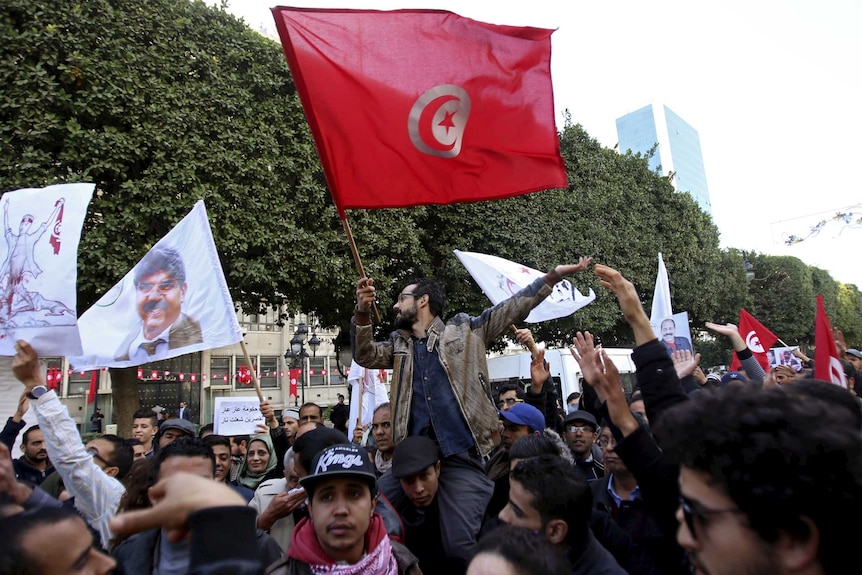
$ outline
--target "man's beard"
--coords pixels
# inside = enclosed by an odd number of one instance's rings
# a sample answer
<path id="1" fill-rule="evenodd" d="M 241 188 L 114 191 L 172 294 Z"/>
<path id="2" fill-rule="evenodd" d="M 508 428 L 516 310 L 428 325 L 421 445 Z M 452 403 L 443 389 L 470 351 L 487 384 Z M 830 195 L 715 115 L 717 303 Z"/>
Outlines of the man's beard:
<path id="1" fill-rule="evenodd" d="M 403 309 L 400 310 L 396 318 L 395 325 L 396 329 L 399 329 L 408 331 L 412 331 L 414 325 L 416 321 L 416 311 L 414 306 L 413 308 Z"/>

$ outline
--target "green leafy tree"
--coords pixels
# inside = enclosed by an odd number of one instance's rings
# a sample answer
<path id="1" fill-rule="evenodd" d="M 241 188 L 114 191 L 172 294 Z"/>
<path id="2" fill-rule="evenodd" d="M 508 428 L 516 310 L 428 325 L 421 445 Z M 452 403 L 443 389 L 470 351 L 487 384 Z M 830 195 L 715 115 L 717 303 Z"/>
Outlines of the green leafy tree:
<path id="1" fill-rule="evenodd" d="M 224 271 L 235 302 L 249 311 L 293 293 L 294 307 L 313 307 L 323 295 L 307 287 L 313 283 L 334 284 L 352 270 L 343 235 L 325 187 L 316 154 L 281 49 L 223 11 L 196 2 L 156 0 L 145 4 L 115 0 L 68 1 L 8 0 L 0 10 L 0 32 L 2 36 L 0 76 L 0 186 L 5 190 L 67 182 L 94 182 L 98 185 L 84 227 L 79 254 L 79 309 L 84 310 L 119 279 L 201 199 L 205 200 Z M 116 417 L 123 433 L 137 401 L 132 370 L 115 370 Z"/>
<path id="2" fill-rule="evenodd" d="M 862 294 L 854 284 L 838 284 L 837 305 L 834 314 L 829 318 L 833 327 L 840 329 L 844 335 L 845 341 L 848 347 L 858 349 L 862 348 Z"/>
<path id="3" fill-rule="evenodd" d="M 749 290 L 752 301 L 752 314 L 782 340 L 790 345 L 796 345 L 802 342 L 810 342 L 813 336 L 814 321 L 816 301 L 811 269 L 799 259 L 791 256 L 772 256 L 759 254 L 755 256 L 749 256 L 754 266 L 755 276 L 749 283 Z"/>

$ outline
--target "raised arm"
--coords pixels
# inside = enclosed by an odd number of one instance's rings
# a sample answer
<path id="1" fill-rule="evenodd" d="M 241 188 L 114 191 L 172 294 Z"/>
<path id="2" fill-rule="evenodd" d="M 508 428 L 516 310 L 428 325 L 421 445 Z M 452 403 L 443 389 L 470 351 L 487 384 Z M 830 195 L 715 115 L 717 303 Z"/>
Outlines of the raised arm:
<path id="1" fill-rule="evenodd" d="M 657 339 L 653 331 L 648 318 L 643 309 L 641 302 L 634 285 L 615 269 L 602 265 L 595 265 L 595 274 L 599 277 L 602 286 L 611 290 L 617 297 L 623 315 L 634 331 L 636 345 L 641 345 L 653 340 Z"/>
<path id="2" fill-rule="evenodd" d="M 108 525 L 109 519 L 116 511 L 121 497 L 125 490 L 120 482 L 98 466 L 83 444 L 76 424 L 70 416 L 67 409 L 60 401 L 55 392 L 50 390 L 33 403 L 37 419 L 43 433 L 49 458 L 62 478 L 66 488 L 75 498 L 75 506 L 92 526 L 99 530 L 104 548 L 108 548 L 113 536 Z M 38 385 L 44 385 L 38 357 L 34 349 L 25 341 L 19 340 L 16 344 L 16 354 L 13 360 L 13 373 L 24 385 L 28 393 Z M 116 471 L 117 467 L 110 467 L 106 469 Z"/>
<path id="3" fill-rule="evenodd" d="M 586 270 L 589 265 L 592 261 L 592 257 L 586 256 L 581 256 L 577 264 L 562 264 L 558 265 L 552 270 L 545 274 L 543 279 L 547 285 L 552 287 L 566 276 L 571 275 Z"/>
<path id="4" fill-rule="evenodd" d="M 723 325 L 710 322 L 706 322 L 705 326 L 712 331 L 724 336 L 730 340 L 731 344 L 748 376 L 749 380 L 754 383 L 762 384 L 766 378 L 766 374 L 762 367 L 753 355 L 753 353 L 739 333 L 738 328 L 735 324 L 729 323 Z"/>

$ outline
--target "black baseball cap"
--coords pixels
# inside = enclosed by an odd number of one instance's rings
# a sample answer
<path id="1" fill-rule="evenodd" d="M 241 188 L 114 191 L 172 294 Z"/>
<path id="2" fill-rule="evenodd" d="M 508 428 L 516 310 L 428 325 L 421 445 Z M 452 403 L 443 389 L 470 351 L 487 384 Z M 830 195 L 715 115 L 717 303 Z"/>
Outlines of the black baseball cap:
<path id="1" fill-rule="evenodd" d="M 300 483 L 311 498 L 317 484 L 324 480 L 334 477 L 353 477 L 364 480 L 369 486 L 373 498 L 377 492 L 377 477 L 375 468 L 369 457 L 368 452 L 352 443 L 342 443 L 327 447 L 313 458 L 311 474 L 300 479 Z"/>
<path id="2" fill-rule="evenodd" d="M 430 438 L 423 436 L 410 436 L 398 443 L 394 451 L 392 459 L 392 473 L 394 477 L 399 479 L 411 476 L 419 473 L 440 460 L 440 452 L 436 443 Z"/>
<path id="3" fill-rule="evenodd" d="M 599 428 L 596 418 L 588 411 L 580 409 L 569 413 L 565 418 L 564 423 L 567 427 L 570 424 L 579 422 L 588 424 L 592 427 L 594 431 Z"/>

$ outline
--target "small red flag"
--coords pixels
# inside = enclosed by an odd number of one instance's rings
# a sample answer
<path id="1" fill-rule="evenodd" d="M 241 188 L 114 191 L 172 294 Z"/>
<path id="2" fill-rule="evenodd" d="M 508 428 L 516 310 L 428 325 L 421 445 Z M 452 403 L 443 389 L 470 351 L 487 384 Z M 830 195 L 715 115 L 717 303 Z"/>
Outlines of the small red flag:
<path id="1" fill-rule="evenodd" d="M 345 218 L 344 209 L 376 209 L 499 199 L 568 185 L 556 127 L 550 68 L 551 30 L 527 27 L 501 26 L 472 20 L 447 11 L 412 9 L 390 11 L 273 7 L 272 12 L 339 216 Z"/>
<path id="2" fill-rule="evenodd" d="M 242 385 L 249 385 L 252 381 L 252 377 L 251 372 L 248 366 L 244 365 L 240 365 L 238 375 L 238 382 Z"/>
<path id="3" fill-rule="evenodd" d="M 830 321 L 826 313 L 822 295 L 817 295 L 817 308 L 815 322 L 815 378 L 825 381 L 834 383 L 846 389 L 848 386 L 832 331 Z"/>
<path id="4" fill-rule="evenodd" d="M 767 352 L 777 341 L 779 338 L 763 325 L 744 309 L 741 309 L 738 330 L 740 334 L 765 372 L 769 372 L 769 361 Z M 738 371 L 741 365 L 736 353 L 734 352 L 730 368 L 731 371 Z"/>
<path id="5" fill-rule="evenodd" d="M 88 405 L 89 404 L 94 402 L 97 391 L 97 386 L 99 371 L 97 370 L 91 370 L 89 393 L 87 401 Z"/>
<path id="6" fill-rule="evenodd" d="M 291 396 L 298 397 L 297 388 L 298 382 L 301 375 L 301 369 L 290 369 L 289 374 L 289 395 Z"/>
<path id="7" fill-rule="evenodd" d="M 64 203 L 60 205 L 60 206 L 52 231 L 49 241 L 50 244 L 53 248 L 55 256 L 59 253 L 61 245 L 61 241 L 60 237 L 62 221 L 64 212 Z M 62 200 L 57 200 L 54 205 L 60 204 Z"/>

